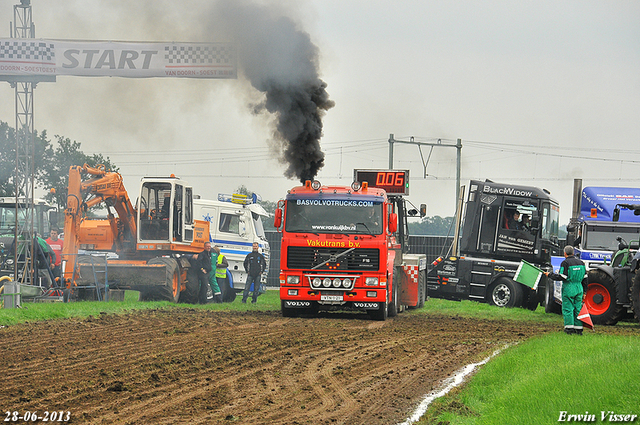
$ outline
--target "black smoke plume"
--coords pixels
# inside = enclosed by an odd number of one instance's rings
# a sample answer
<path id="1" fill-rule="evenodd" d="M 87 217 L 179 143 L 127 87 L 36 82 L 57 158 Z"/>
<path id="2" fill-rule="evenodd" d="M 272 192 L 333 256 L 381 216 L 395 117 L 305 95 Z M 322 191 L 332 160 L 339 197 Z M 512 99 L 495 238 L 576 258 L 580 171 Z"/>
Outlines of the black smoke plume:
<path id="1" fill-rule="evenodd" d="M 219 1 L 214 9 L 216 25 L 237 45 L 239 70 L 253 88 L 263 93 L 263 99 L 254 105 L 254 111 L 259 114 L 267 112 L 273 119 L 273 139 L 280 160 L 286 164 L 285 176 L 298 179 L 302 182 L 313 179 L 324 164 L 324 154 L 319 146 L 322 135 L 322 118 L 327 110 L 334 106 L 326 90 L 326 83 L 321 80 L 319 74 L 319 52 L 307 32 L 303 31 L 285 11 L 273 4 L 267 5 L 242 0 L 230 1 Z"/>

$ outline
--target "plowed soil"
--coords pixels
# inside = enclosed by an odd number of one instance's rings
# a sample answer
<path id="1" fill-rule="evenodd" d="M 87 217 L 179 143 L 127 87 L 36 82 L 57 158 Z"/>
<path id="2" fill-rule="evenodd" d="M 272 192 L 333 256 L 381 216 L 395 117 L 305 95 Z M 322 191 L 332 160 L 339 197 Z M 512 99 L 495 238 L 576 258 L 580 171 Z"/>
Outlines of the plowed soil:
<path id="1" fill-rule="evenodd" d="M 405 313 L 385 322 L 374 322 L 361 315 L 328 313 L 314 318 L 282 318 L 279 312 L 224 312 L 177 308 L 162 310 L 140 311 L 128 314 L 28 323 L 0 329 L 0 407 L 3 421 L 9 411 L 27 412 L 70 411 L 70 424 L 205 424 L 228 423 L 253 424 L 392 424 L 404 421 L 426 394 L 438 387 L 441 381 L 466 364 L 478 361 L 505 344 L 557 329 L 548 325 L 499 321 L 482 321 L 452 317 Z"/>

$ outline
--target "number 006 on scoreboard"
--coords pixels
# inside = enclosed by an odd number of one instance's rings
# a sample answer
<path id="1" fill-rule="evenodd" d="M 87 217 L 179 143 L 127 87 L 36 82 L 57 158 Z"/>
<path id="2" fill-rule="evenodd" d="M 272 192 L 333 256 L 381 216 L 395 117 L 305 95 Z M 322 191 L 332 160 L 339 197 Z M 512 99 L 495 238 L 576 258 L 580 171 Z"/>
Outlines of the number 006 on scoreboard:
<path id="1" fill-rule="evenodd" d="M 388 194 L 405 195 L 409 195 L 409 170 L 387 170 L 379 169 L 377 170 L 354 170 L 354 181 L 361 182 L 359 183 L 367 182 L 368 186 L 384 189 Z"/>

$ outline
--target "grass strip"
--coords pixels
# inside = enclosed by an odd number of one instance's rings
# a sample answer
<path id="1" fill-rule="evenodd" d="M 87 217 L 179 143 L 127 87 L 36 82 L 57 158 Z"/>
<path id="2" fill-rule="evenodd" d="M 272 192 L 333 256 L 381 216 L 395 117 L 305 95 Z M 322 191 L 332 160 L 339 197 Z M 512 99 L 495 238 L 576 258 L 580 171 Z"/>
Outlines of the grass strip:
<path id="1" fill-rule="evenodd" d="M 579 420 L 578 416 L 570 422 L 610 422 L 609 412 L 640 415 L 640 355 L 640 337 L 636 335 L 613 335 L 588 332 L 583 336 L 569 336 L 559 332 L 535 338 L 510 348 L 484 366 L 463 389 L 453 392 L 434 402 L 418 424 L 536 424 L 569 421 L 569 415 L 585 415 L 587 420 Z"/>

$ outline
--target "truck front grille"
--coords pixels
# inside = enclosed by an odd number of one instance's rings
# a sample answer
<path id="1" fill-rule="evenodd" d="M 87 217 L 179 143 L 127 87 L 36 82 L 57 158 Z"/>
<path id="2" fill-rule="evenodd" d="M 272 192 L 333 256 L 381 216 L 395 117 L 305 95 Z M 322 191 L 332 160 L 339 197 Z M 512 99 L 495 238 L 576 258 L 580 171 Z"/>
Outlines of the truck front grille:
<path id="1" fill-rule="evenodd" d="M 306 247 L 288 247 L 287 252 L 287 267 L 290 269 L 302 269 L 309 270 L 328 260 L 332 259 L 336 261 L 330 261 L 315 270 L 379 270 L 379 250 L 374 248 L 357 248 L 344 255 L 334 258 L 349 249 L 346 248 Z"/>

